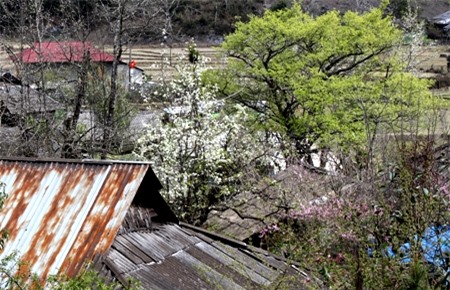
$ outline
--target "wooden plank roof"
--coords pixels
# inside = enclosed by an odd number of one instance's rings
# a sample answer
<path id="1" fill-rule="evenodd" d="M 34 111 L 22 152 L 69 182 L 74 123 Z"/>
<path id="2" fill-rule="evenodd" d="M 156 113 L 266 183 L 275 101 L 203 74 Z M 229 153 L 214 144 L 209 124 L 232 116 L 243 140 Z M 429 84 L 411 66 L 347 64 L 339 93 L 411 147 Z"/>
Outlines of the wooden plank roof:
<path id="1" fill-rule="evenodd" d="M 308 274 L 300 270 L 283 258 L 272 255 L 265 251 L 252 247 L 241 242 L 224 237 L 190 225 L 169 223 L 163 224 L 153 224 L 152 229 L 129 231 L 122 231 L 115 240 L 110 248 L 93 266 L 110 280 L 116 279 L 126 286 L 129 281 L 138 280 L 142 289 L 181 289 L 186 290 L 193 289 L 262 289 L 275 285 L 286 285 L 290 287 L 294 285 L 295 289 L 311 289 L 310 285 L 311 279 Z"/>

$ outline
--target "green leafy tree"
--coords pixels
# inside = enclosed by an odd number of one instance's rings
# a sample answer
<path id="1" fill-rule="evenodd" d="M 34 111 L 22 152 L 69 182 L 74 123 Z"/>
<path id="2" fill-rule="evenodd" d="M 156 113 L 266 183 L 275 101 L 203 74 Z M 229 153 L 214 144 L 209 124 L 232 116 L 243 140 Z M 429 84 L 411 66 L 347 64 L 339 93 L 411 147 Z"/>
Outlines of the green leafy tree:
<path id="1" fill-rule="evenodd" d="M 347 147 L 351 145 L 365 145 L 364 140 L 370 140 L 383 123 L 393 125 L 417 112 L 418 102 L 425 103 L 428 99 L 427 82 L 419 79 L 408 72 L 398 53 L 402 33 L 392 24 L 392 19 L 383 12 L 386 5 L 363 14 L 348 12 L 343 15 L 334 10 L 315 18 L 303 12 L 300 4 L 294 4 L 292 8 L 276 11 L 268 11 L 261 17 L 253 16 L 248 23 L 239 22 L 236 26 L 236 31 L 226 37 L 222 47 L 229 59 L 226 69 L 213 73 L 214 82 L 219 82 L 223 93 L 238 102 L 252 109 L 260 115 L 261 124 L 267 129 L 281 132 L 288 140 L 294 144 L 300 156 L 308 156 L 312 151 L 313 143 L 325 147 L 336 145 Z"/>

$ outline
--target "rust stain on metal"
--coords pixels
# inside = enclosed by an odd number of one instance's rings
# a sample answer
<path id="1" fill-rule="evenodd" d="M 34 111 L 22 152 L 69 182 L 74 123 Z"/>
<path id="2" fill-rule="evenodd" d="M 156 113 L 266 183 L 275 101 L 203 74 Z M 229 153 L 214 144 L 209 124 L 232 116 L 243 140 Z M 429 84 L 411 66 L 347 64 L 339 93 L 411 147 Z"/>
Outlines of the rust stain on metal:
<path id="1" fill-rule="evenodd" d="M 37 172 L 31 174 L 31 169 L 25 165 L 23 174 L 16 180 L 17 184 L 20 186 L 13 196 L 11 195 L 3 210 L 8 213 L 12 211 L 12 215 L 8 220 L 5 227 L 9 230 L 11 238 L 12 237 L 16 236 L 20 228 L 19 219 L 20 217 L 27 207 L 29 202 L 30 196 L 29 197 L 30 192 L 35 192 L 39 184 L 38 181 L 41 175 Z M 13 172 L 15 172 L 19 169 L 15 166 L 13 166 L 9 169 Z"/>
<path id="2" fill-rule="evenodd" d="M 149 169 L 149 165 L 143 166 L 132 166 L 121 164 L 111 169 L 108 178 L 108 182 L 104 183 L 96 202 L 98 206 L 92 209 L 88 219 L 85 222 L 83 228 L 92 229 L 91 231 L 85 231 L 85 235 L 89 234 L 88 242 L 79 242 L 74 247 L 73 254 L 69 255 L 69 260 L 79 262 L 75 263 L 72 262 L 72 267 L 68 269 L 68 274 L 75 274 L 82 265 L 82 261 L 86 259 L 90 259 L 98 253 L 102 253 L 107 250 L 112 243 L 115 235 L 106 240 L 102 235 L 111 231 L 107 226 L 110 221 L 118 216 L 122 217 L 112 230 L 115 234 L 120 226 L 124 216 L 138 188 L 131 190 L 125 189 L 129 184 L 137 181 L 140 184 L 145 173 Z M 133 172 L 139 171 L 140 167 L 142 170 L 139 175 L 133 176 Z M 128 203 L 127 207 L 117 207 L 121 203 Z M 80 241 L 86 240 L 83 236 L 80 236 Z M 72 257 L 79 257 L 79 259 L 70 259 Z M 110 207 L 110 210 L 106 211 L 104 210 Z"/>
<path id="3" fill-rule="evenodd" d="M 33 253 L 28 252 L 24 259 L 26 261 L 30 261 L 33 265 L 41 258 L 40 253 L 45 252 L 52 254 L 46 257 L 46 263 L 53 264 L 55 261 L 56 257 L 60 252 L 66 243 L 68 233 L 67 231 L 59 238 L 55 240 L 54 232 L 52 231 L 53 227 L 57 227 L 63 217 L 64 217 L 64 213 L 59 211 L 62 209 L 69 209 L 78 203 L 85 203 L 85 196 L 80 194 L 80 200 L 76 200 L 65 192 L 59 190 L 55 195 L 55 196 L 48 211 L 43 218 L 36 235 L 33 238 L 32 245 L 42 244 L 42 248 L 35 248 Z M 68 180 L 65 185 L 65 188 L 75 188 L 80 182 L 84 174 L 78 174 L 69 170 L 70 175 L 67 176 Z M 41 274 L 46 277 L 48 274 L 48 268 Z M 89 170 L 82 173 L 89 175 Z M 71 214 L 68 211 L 66 214 Z"/>
<path id="4" fill-rule="evenodd" d="M 87 258 L 91 260 L 96 254 L 105 252 L 111 245 L 126 213 L 147 171 L 151 170 L 149 164 L 105 161 L 106 162 L 21 160 L 0 160 L 0 181 L 5 182 L 9 197 L 6 201 L 4 209 L 0 213 L 0 224 L 10 230 L 11 236 L 2 255 L 6 255 L 18 249 L 23 260 L 30 265 L 31 270 L 43 278 L 53 274 L 62 273 L 70 275 L 76 274 Z"/>
<path id="5" fill-rule="evenodd" d="M 89 215 L 89 218 L 85 220 L 83 228 L 91 230 L 79 235 L 80 241 L 86 240 L 87 242 L 76 242 L 73 248 L 73 252 L 69 254 L 70 267 L 67 267 L 69 276 L 77 273 L 82 265 L 82 261 L 88 259 L 92 259 L 95 254 L 102 253 L 107 250 L 112 243 L 115 235 L 110 239 L 107 240 L 102 238 L 103 233 L 108 232 L 107 225 L 115 216 L 125 215 L 121 213 L 129 208 L 116 207 L 119 203 L 124 202 L 127 193 L 125 189 L 128 183 L 133 182 L 132 173 L 138 169 L 131 168 L 121 164 L 110 171 L 108 178 L 109 182 L 105 182 L 96 200 L 97 207 L 92 209 Z M 113 207 L 111 210 L 105 211 L 108 207 Z M 114 230 L 118 231 L 120 224 Z M 85 235 L 89 233 L 89 240 Z M 74 259 L 76 254 L 79 259 Z M 134 195 L 129 195 L 133 197 Z"/>

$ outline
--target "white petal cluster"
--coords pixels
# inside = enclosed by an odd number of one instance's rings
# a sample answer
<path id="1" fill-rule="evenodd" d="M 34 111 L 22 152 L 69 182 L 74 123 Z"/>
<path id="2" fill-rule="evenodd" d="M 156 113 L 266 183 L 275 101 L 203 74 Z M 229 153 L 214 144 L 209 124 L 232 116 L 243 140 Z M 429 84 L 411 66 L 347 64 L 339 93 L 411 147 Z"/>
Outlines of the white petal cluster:
<path id="1" fill-rule="evenodd" d="M 262 132 L 254 131 L 248 123 L 252 116 L 241 106 L 228 107 L 225 111 L 224 101 L 217 99 L 217 87 L 211 86 L 202 86 L 200 78 L 202 71 L 200 65 L 183 67 L 180 71 L 180 77 L 172 82 L 165 91 L 164 98 L 169 102 L 163 113 L 165 117 L 160 126 L 148 126 L 144 134 L 139 140 L 139 156 L 150 161 L 154 170 L 163 184 L 166 197 L 175 204 L 180 200 L 195 199 L 200 201 L 207 196 L 219 199 L 225 198 L 238 191 L 238 186 L 243 175 L 249 166 L 263 166 L 276 170 L 284 160 L 275 137 Z"/>

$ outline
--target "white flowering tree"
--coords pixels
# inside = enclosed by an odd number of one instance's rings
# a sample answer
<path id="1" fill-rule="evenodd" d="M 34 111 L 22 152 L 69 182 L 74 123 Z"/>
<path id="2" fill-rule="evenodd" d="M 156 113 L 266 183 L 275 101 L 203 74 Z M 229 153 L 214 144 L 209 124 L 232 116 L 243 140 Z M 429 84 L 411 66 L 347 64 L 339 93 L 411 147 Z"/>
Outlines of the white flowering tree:
<path id="1" fill-rule="evenodd" d="M 185 65 L 179 68 L 179 77 L 173 81 L 159 93 L 167 104 L 161 116 L 161 124 L 148 126 L 138 143 L 137 155 L 141 158 L 149 160 L 157 175 L 163 184 L 163 193 L 172 207 L 183 220 L 195 223 L 203 222 L 209 210 L 215 205 L 228 199 L 237 193 L 238 187 L 242 188 L 243 178 L 247 180 L 250 172 L 254 173 L 263 170 L 276 170 L 283 162 L 282 154 L 277 149 L 276 137 L 253 130 L 250 122 L 257 116 L 249 114 L 243 107 L 236 105 L 229 107 L 223 100 L 216 99 L 217 87 L 202 85 L 201 74 L 205 69 L 200 60 L 198 63 Z"/>

